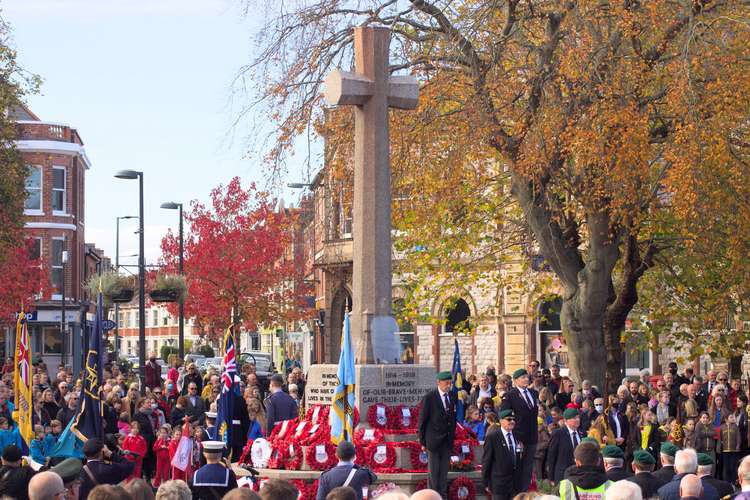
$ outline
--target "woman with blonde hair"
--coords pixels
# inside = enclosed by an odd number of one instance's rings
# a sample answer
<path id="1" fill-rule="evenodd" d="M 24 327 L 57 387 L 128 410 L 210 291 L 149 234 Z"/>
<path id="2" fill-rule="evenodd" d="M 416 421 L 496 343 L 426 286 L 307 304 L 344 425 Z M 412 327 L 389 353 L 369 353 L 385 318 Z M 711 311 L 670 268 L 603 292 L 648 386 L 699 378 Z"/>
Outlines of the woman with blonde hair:
<path id="1" fill-rule="evenodd" d="M 128 413 L 129 417 L 133 418 L 132 417 L 139 405 L 141 398 L 137 383 L 131 383 L 126 395 L 122 400 L 122 404 L 123 406 L 122 411 Z"/>

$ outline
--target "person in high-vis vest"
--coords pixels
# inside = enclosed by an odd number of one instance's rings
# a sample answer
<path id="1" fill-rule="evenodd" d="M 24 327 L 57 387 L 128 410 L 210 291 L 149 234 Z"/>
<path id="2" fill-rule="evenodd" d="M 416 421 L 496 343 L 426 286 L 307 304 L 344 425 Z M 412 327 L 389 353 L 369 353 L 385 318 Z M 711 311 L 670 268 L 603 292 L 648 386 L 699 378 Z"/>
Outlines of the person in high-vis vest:
<path id="1" fill-rule="evenodd" d="M 605 492 L 613 483 L 608 480 L 602 466 L 602 458 L 598 445 L 588 441 L 583 441 L 576 448 L 574 453 L 575 465 L 566 471 L 566 477 L 559 484 L 559 493 L 561 500 L 606 500 Z"/>

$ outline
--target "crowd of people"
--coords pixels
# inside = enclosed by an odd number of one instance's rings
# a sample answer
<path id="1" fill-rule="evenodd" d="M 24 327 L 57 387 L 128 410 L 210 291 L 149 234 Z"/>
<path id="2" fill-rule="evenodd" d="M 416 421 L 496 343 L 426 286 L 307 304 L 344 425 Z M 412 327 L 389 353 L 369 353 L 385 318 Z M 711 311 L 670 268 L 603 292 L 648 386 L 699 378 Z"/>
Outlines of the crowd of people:
<path id="1" fill-rule="evenodd" d="M 714 489 L 720 499 L 732 495 L 743 481 L 742 472 L 745 466 L 744 485 L 750 484 L 750 463 L 741 461 L 748 453 L 748 394 L 739 379 L 731 379 L 726 372 L 709 371 L 705 379 L 689 368 L 679 374 L 677 363 L 671 362 L 664 376 L 653 376 L 645 369 L 636 377 L 625 378 L 615 392 L 608 394 L 584 379 L 578 387 L 571 379 L 561 375 L 559 367 L 541 368 L 537 361 L 531 361 L 526 368 L 499 376 L 491 366 L 483 374 L 468 377 L 459 394 L 465 405 L 464 426 L 474 431 L 484 446 L 483 474 L 487 493 L 497 500 L 508 499 L 531 490 L 557 491 L 563 499 L 578 498 L 580 491 L 595 483 L 602 495 L 587 493 L 587 498 L 601 498 L 610 484 L 624 479 L 639 486 L 643 498 L 678 499 L 679 491 L 673 481 L 682 474 L 697 474 L 706 490 Z M 675 464 L 681 452 L 690 452 L 693 465 L 676 474 Z M 430 485 L 443 492 L 445 483 L 437 475 Z M 455 404 L 446 398 L 446 409 Z M 429 404 L 429 394 L 422 404 Z M 700 498 L 714 498 L 704 493 Z"/>

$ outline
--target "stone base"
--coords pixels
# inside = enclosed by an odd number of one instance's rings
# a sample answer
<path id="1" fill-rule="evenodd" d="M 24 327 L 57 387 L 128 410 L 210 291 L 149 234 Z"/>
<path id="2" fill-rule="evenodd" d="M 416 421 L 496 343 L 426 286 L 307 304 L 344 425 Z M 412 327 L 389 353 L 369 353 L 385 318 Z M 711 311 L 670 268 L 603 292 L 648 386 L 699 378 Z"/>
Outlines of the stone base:
<path id="1" fill-rule="evenodd" d="M 377 473 L 378 479 L 374 485 L 385 483 L 393 483 L 397 486 L 405 493 L 410 495 L 416 491 L 415 489 L 419 482 L 427 479 L 428 475 L 425 471 L 425 473 L 403 473 L 391 474 Z M 319 478 L 321 472 L 317 471 L 294 471 L 270 469 L 259 469 L 259 478 L 290 480 L 297 479 L 305 481 L 312 481 Z M 448 477 L 449 484 L 453 480 L 461 476 L 465 476 L 471 479 L 476 487 L 476 500 L 491 500 L 486 498 L 482 484 L 482 475 L 481 471 L 474 471 L 472 472 L 449 472 Z M 235 467 L 235 472 L 247 475 L 247 473 Z"/>
<path id="2" fill-rule="evenodd" d="M 390 406 L 402 405 L 416 406 L 427 392 L 436 386 L 436 371 L 433 365 L 397 365 L 356 365 L 356 404 L 361 416 L 361 423 L 366 424 L 367 411 L 372 404 L 380 403 Z M 311 366 L 308 372 L 305 394 L 307 408 L 317 404 L 330 405 L 333 394 L 338 384 L 337 379 L 338 364 L 319 364 Z"/>

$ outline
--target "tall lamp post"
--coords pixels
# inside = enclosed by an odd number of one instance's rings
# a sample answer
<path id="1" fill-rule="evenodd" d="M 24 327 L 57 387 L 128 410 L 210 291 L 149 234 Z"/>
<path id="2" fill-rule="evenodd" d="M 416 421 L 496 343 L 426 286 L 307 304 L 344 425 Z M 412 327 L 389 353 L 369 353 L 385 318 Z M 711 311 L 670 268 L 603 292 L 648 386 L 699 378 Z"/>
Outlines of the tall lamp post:
<path id="1" fill-rule="evenodd" d="M 65 249 L 65 239 L 63 239 L 63 249 L 61 253 L 62 275 L 61 298 L 61 364 L 66 364 L 66 332 L 67 328 L 66 321 L 66 279 L 65 281 L 66 265 L 68 262 L 68 253 Z"/>
<path id="2" fill-rule="evenodd" d="M 141 393 L 145 395 L 145 366 L 146 350 L 145 327 L 145 267 L 144 244 L 144 212 L 143 179 L 143 172 L 132 170 L 121 170 L 116 173 L 115 177 L 121 179 L 133 180 L 137 179 L 139 182 L 139 257 L 138 261 L 139 287 L 139 373 Z"/>
<path id="3" fill-rule="evenodd" d="M 184 250 L 183 215 L 183 204 L 174 202 L 166 202 L 161 204 L 160 208 L 164 209 L 179 210 L 179 274 L 184 276 Z M 184 300 L 181 300 L 178 305 L 179 309 L 178 336 L 178 353 L 179 359 L 184 360 Z"/>
<path id="4" fill-rule="evenodd" d="M 130 215 L 128 216 L 120 216 L 116 217 L 116 245 L 115 268 L 115 272 L 119 272 L 120 265 L 119 264 L 119 230 L 120 220 L 126 220 L 138 218 L 139 217 Z M 119 351 L 119 303 L 115 303 L 115 323 L 114 346 L 115 356 Z"/>

